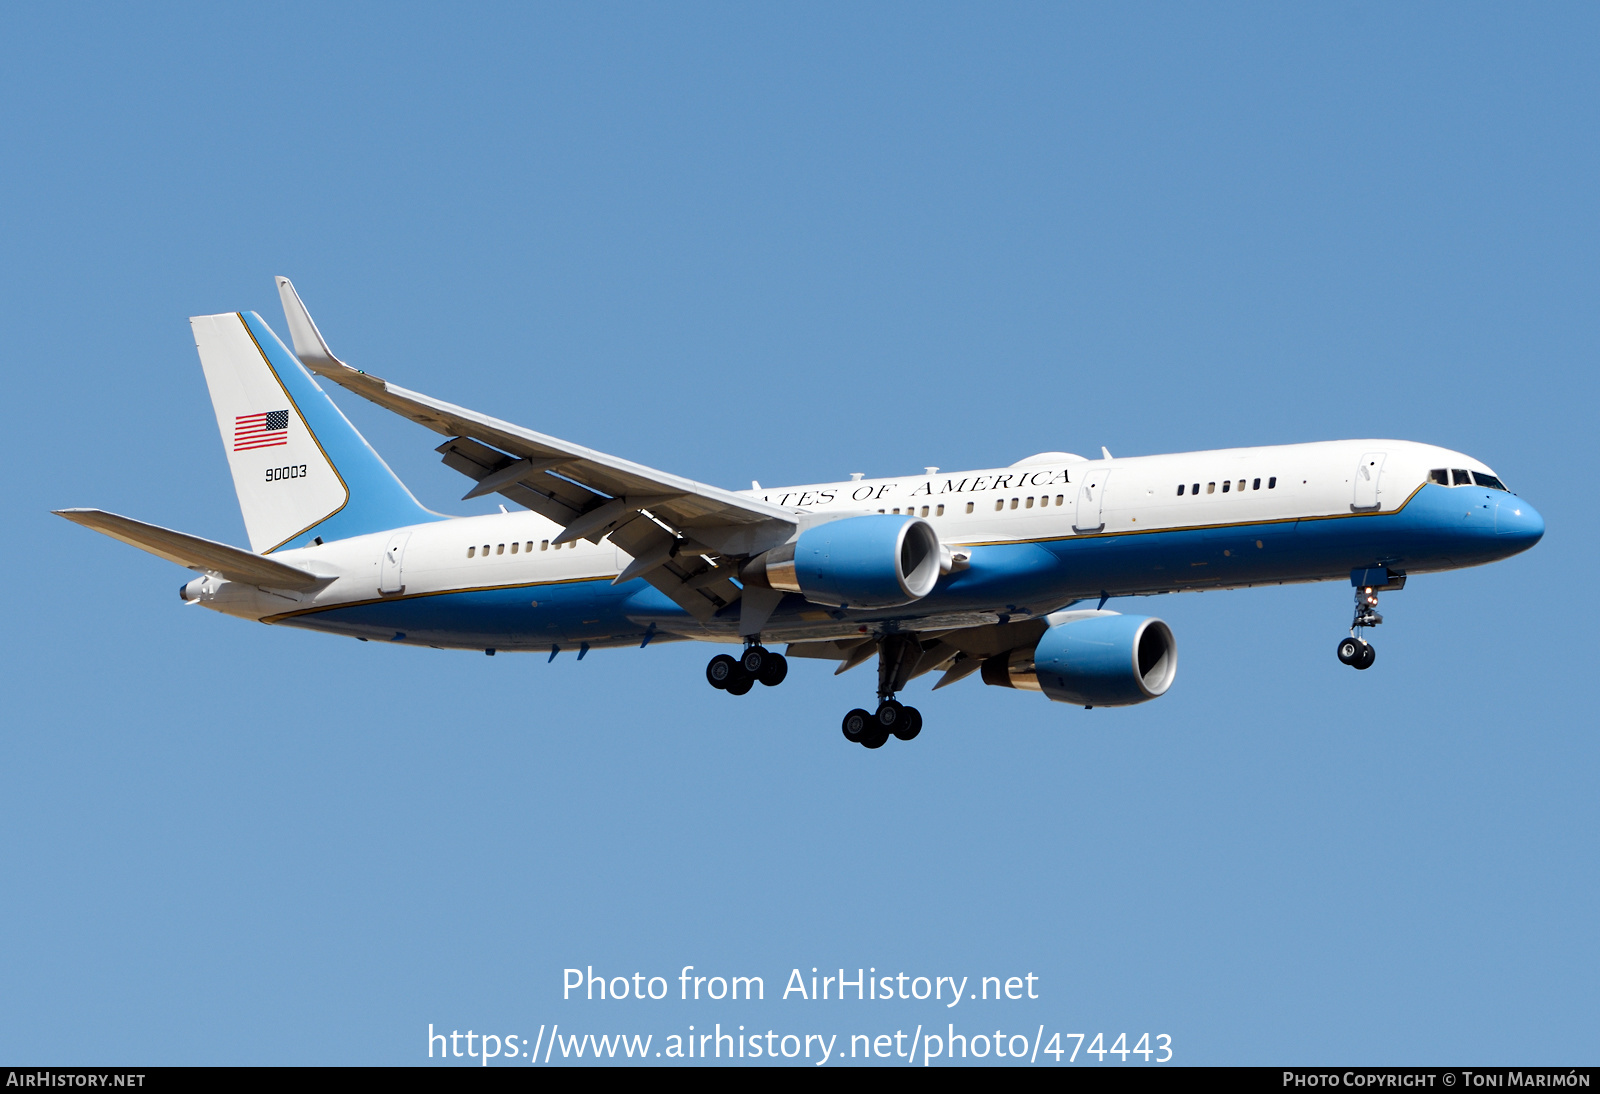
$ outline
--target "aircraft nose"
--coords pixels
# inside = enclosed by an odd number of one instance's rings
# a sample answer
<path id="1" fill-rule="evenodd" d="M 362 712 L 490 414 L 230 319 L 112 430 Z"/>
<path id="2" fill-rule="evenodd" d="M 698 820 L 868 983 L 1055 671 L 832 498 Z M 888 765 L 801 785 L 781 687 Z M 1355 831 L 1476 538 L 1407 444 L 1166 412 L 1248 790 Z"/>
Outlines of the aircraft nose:
<path id="1" fill-rule="evenodd" d="M 1499 502 L 1495 515 L 1495 530 L 1497 539 L 1514 550 L 1524 550 L 1531 547 L 1541 539 L 1545 531 L 1545 522 L 1540 513 L 1523 499 L 1514 496 Z"/>

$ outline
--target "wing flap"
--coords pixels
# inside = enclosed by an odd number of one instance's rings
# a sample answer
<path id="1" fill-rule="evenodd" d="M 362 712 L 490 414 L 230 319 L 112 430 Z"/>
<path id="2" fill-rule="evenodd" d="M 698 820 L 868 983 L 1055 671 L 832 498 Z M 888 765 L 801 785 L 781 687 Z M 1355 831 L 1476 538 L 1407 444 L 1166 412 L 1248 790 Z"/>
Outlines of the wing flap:
<path id="1" fill-rule="evenodd" d="M 698 620 L 704 622 L 741 597 L 741 589 L 724 575 L 732 572 L 730 567 L 721 567 L 722 575 L 694 551 L 695 544 L 679 538 L 654 521 L 642 516 L 622 525 L 610 534 L 612 542 L 641 565 L 630 564 L 617 579 L 640 576 Z"/>
<path id="2" fill-rule="evenodd" d="M 546 474 L 544 482 L 531 483 L 508 481 L 496 486 L 493 491 L 565 527 L 579 517 L 597 496 L 593 492 Z M 436 448 L 446 466 L 480 482 L 500 473 L 520 461 L 471 438 L 457 437 Z"/>

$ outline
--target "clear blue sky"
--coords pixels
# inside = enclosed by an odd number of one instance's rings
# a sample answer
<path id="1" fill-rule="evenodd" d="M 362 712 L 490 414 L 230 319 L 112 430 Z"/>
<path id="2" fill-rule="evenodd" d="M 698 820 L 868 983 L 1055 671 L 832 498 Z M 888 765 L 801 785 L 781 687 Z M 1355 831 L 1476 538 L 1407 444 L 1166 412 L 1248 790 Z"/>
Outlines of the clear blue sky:
<path id="1" fill-rule="evenodd" d="M 0 301 L 8 407 L 0 818 L 0 1060 L 35 1063 L 415 1063 L 428 1026 L 534 1034 L 539 1026 L 665 1034 L 715 1024 L 847 1034 L 931 1025 L 1170 1034 L 1179 1062 L 1594 1063 L 1600 1047 L 1600 769 L 1595 662 L 1598 16 L 1590 5 L 692 6 L 435 7 L 8 5 L 0 15 Z M 246 624 L 179 604 L 184 571 L 47 515 L 86 504 L 239 544 L 246 541 L 185 317 L 251 308 L 282 329 L 271 275 L 292 276 L 336 351 L 359 368 L 605 451 L 730 487 L 1007 463 L 1042 449 L 1139 453 L 1362 436 L 1410 438 L 1472 452 L 1542 510 L 1550 531 L 1533 552 L 1486 569 L 1420 578 L 1385 601 L 1377 667 L 1358 675 L 1335 662 L 1351 592 L 1338 584 L 1112 603 L 1169 620 L 1182 655 L 1173 691 L 1142 708 L 1087 712 L 979 684 L 909 694 L 928 720 L 920 740 L 868 753 L 841 740 L 839 716 L 871 696 L 870 671 L 797 663 L 784 687 L 732 700 L 702 680 L 708 648 L 686 644 L 557 660 L 394 648 Z M 819 1008 L 771 999 L 793 967 L 962 975 L 1037 974 L 1041 999 L 952 1016 L 926 1003 Z M 765 976 L 770 1000 L 757 1006 L 560 1002 L 563 967 L 675 976 L 682 967 Z M 453 513 L 489 511 L 433 453 L 434 434 L 345 399 L 346 411 L 426 503 Z"/>

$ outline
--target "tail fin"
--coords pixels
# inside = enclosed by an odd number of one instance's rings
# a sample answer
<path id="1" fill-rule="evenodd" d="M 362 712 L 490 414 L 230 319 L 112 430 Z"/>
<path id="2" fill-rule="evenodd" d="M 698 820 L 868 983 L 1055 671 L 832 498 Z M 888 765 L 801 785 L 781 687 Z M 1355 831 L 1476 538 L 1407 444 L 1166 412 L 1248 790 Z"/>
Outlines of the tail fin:
<path id="1" fill-rule="evenodd" d="M 246 311 L 190 319 L 252 549 L 259 554 L 306 545 L 318 539 L 340 539 L 444 518 L 423 508 L 259 316 Z"/>

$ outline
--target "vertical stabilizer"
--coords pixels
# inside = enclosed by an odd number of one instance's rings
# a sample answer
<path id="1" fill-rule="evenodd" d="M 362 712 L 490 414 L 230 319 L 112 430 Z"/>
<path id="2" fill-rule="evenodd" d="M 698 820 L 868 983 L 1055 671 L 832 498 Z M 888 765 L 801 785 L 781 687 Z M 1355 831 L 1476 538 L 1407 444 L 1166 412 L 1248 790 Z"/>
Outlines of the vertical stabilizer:
<path id="1" fill-rule="evenodd" d="M 311 543 L 316 538 L 330 541 L 444 518 L 423 508 L 257 314 L 245 312 L 191 318 L 191 324 L 253 551 L 261 554 Z"/>

